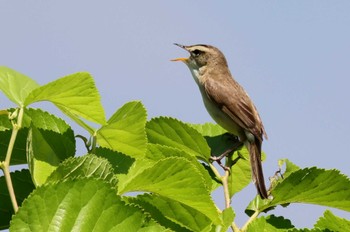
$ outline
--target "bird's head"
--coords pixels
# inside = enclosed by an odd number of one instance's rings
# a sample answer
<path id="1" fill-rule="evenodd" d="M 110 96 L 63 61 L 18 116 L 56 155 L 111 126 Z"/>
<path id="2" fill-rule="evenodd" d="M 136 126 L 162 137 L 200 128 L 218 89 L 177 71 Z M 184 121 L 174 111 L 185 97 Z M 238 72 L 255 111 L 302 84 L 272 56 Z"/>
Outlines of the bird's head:
<path id="1" fill-rule="evenodd" d="M 175 45 L 180 47 L 184 49 L 190 53 L 190 56 L 187 58 L 179 58 L 171 60 L 173 61 L 183 61 L 189 68 L 198 69 L 204 66 L 208 66 L 223 65 L 227 66 L 227 63 L 225 58 L 221 51 L 215 47 L 214 46 L 201 44 L 186 46 L 175 43 Z"/>

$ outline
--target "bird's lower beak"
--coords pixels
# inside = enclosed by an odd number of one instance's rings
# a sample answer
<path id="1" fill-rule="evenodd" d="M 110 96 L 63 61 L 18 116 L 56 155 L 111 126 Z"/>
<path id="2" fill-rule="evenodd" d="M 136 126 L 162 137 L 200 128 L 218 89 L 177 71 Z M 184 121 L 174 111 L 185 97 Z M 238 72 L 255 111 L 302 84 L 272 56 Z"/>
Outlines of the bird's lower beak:
<path id="1" fill-rule="evenodd" d="M 187 63 L 189 59 L 190 58 L 178 58 L 170 60 L 173 61 L 181 61 L 185 63 Z M 174 43 L 174 45 L 178 46 L 186 50 L 187 50 L 186 47 L 186 46 L 180 44 Z"/>
<path id="2" fill-rule="evenodd" d="M 177 58 L 175 59 L 170 60 L 173 61 L 181 61 L 186 63 L 187 62 L 189 58 Z"/>

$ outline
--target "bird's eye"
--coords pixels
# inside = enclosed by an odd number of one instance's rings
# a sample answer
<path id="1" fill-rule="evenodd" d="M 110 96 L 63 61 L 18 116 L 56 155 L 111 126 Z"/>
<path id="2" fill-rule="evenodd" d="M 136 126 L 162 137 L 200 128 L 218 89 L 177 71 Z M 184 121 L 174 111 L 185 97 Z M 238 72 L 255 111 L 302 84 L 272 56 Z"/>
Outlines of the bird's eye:
<path id="1" fill-rule="evenodd" d="M 203 51 L 201 51 L 197 49 L 196 49 L 192 51 L 193 56 L 198 56 L 203 53 L 201 52 Z"/>

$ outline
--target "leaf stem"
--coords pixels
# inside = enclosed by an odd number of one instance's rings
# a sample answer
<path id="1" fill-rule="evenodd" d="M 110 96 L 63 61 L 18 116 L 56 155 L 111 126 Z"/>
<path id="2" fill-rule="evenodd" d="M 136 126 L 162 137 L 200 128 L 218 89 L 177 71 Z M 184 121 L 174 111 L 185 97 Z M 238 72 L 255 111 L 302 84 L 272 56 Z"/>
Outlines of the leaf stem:
<path id="1" fill-rule="evenodd" d="M 5 178 L 10 197 L 15 214 L 18 210 L 18 205 L 15 194 L 10 174 L 10 162 L 14 146 L 18 132 L 21 129 L 22 125 L 23 116 L 24 112 L 24 108 L 22 106 L 19 110 L 19 113 L 17 117 L 17 122 L 12 122 L 13 127 L 11 136 L 6 155 L 5 161 L 1 162 L 0 167 L 3 171 Z M 16 114 L 16 112 L 13 113 Z M 11 114 L 10 117 L 11 119 Z"/>
<path id="2" fill-rule="evenodd" d="M 95 154 L 96 150 L 97 140 L 97 131 L 95 131 L 91 139 L 92 139 L 91 149 L 90 153 Z"/>
<path id="3" fill-rule="evenodd" d="M 209 166 L 213 172 L 218 181 L 222 181 L 222 178 L 219 172 L 214 165 L 210 162 L 209 161 Z"/>
<path id="4" fill-rule="evenodd" d="M 235 232 L 241 232 L 241 231 L 234 222 L 232 222 L 231 227 L 231 229 Z"/>
<path id="5" fill-rule="evenodd" d="M 254 220 L 255 220 L 255 219 L 260 213 L 259 211 L 255 211 L 254 213 L 248 220 L 242 228 L 242 230 L 243 232 L 246 231 L 250 223 Z"/>

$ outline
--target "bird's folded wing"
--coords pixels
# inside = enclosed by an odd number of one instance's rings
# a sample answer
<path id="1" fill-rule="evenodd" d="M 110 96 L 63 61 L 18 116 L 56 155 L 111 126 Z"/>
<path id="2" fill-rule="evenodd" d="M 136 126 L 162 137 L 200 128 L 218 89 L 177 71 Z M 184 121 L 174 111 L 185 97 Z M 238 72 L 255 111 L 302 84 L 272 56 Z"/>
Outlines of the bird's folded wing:
<path id="1" fill-rule="evenodd" d="M 208 78 L 205 83 L 205 89 L 206 93 L 210 100 L 216 103 L 221 109 L 224 112 L 231 117 L 233 121 L 245 130 L 251 132 L 255 136 L 260 139 L 265 132 L 260 118 L 258 113 L 254 105 L 249 97 L 242 87 L 236 82 L 230 78 L 220 78 L 220 80 L 213 80 Z"/>

